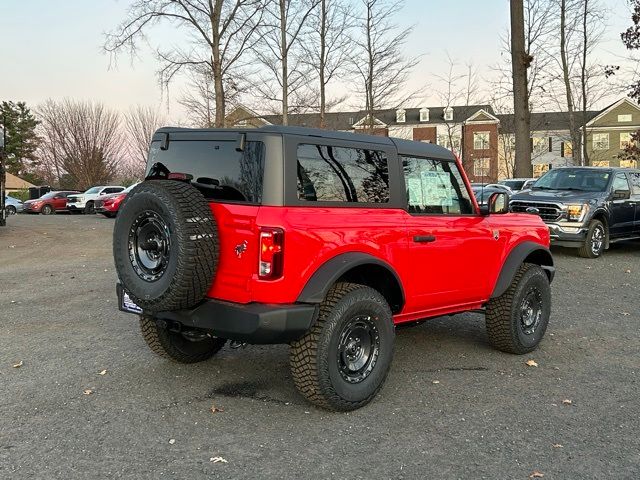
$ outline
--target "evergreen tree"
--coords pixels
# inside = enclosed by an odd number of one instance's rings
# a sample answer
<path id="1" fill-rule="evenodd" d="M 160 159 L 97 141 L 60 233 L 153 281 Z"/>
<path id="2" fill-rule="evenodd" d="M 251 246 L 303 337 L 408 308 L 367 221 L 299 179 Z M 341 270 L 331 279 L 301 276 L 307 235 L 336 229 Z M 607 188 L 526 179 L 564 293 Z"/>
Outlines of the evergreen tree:
<path id="1" fill-rule="evenodd" d="M 24 102 L 3 101 L 0 105 L 0 121 L 6 132 L 5 152 L 6 164 L 6 170 L 10 173 L 24 177 L 34 170 L 38 163 L 36 152 L 38 143 L 38 138 L 36 132 L 36 128 L 39 123 Z"/>

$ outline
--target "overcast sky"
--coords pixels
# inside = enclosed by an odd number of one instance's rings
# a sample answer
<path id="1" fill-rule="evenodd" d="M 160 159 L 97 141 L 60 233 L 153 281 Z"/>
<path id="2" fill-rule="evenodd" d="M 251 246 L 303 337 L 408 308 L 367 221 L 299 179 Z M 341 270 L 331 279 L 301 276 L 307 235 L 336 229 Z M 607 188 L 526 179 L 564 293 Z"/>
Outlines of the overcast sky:
<path id="1" fill-rule="evenodd" d="M 129 2 L 125 0 L 0 0 L 0 100 L 22 100 L 33 106 L 48 98 L 59 99 L 66 97 L 97 100 L 123 111 L 132 104 L 161 105 L 175 119 L 184 115 L 175 100 L 183 86 L 177 83 L 170 93 L 168 102 L 162 99 L 155 75 L 157 65 L 151 48 L 143 49 L 136 60 L 121 57 L 116 67 L 110 65 L 109 57 L 101 52 L 104 32 L 114 28 L 124 17 Z M 413 25 L 414 29 L 407 39 L 406 50 L 407 55 L 424 55 L 412 78 L 411 88 L 423 87 L 424 102 L 431 106 L 439 103 L 434 92 L 441 86 L 433 76 L 444 74 L 447 53 L 462 63 L 472 60 L 484 78 L 491 77 L 491 66 L 500 61 L 500 35 L 507 30 L 509 10 L 507 0 L 406 0 L 405 8 L 397 14 L 396 22 L 403 28 Z M 602 64 L 621 63 L 625 50 L 620 41 L 619 33 L 630 24 L 627 0 L 603 0 L 609 10 L 608 29 L 596 55 Z M 170 29 L 156 30 L 165 45 L 181 41 Z"/>

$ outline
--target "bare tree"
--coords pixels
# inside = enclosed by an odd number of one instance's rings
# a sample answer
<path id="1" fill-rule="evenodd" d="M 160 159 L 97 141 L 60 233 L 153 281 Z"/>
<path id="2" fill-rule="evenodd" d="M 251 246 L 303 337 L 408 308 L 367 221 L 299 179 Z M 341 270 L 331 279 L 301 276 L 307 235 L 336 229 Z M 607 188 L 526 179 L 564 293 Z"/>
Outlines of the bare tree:
<path id="1" fill-rule="evenodd" d="M 261 97 L 270 102 L 277 102 L 280 106 L 283 125 L 288 125 L 288 115 L 292 110 L 299 111 L 309 106 L 309 99 L 304 97 L 304 92 L 308 84 L 308 62 L 302 61 L 302 41 L 304 36 L 309 34 L 309 24 L 311 16 L 322 0 L 273 0 L 266 9 L 266 19 L 262 28 L 264 39 L 255 49 L 256 57 L 265 70 L 259 76 L 255 86 Z"/>
<path id="2" fill-rule="evenodd" d="M 527 71 L 532 59 L 526 51 L 523 4 L 523 0 L 510 0 L 511 35 L 511 57 L 513 76 L 514 120 L 516 161 L 514 174 L 518 177 L 532 177 L 530 142 L 530 119 Z"/>
<path id="3" fill-rule="evenodd" d="M 312 11 L 309 22 L 310 32 L 303 45 L 305 55 L 303 59 L 317 76 L 319 105 L 319 128 L 326 128 L 326 113 L 328 108 L 344 101 L 346 97 L 337 98 L 331 100 L 327 99 L 327 87 L 331 81 L 341 77 L 345 74 L 348 66 L 348 57 L 351 40 L 348 32 L 352 26 L 352 18 L 351 5 L 344 0 L 320 0 L 318 8 Z"/>
<path id="4" fill-rule="evenodd" d="M 131 163 L 130 169 L 132 174 L 136 174 L 140 178 L 145 170 L 150 143 L 154 132 L 166 123 L 164 116 L 156 109 L 146 106 L 137 105 L 132 107 L 124 115 L 124 132 L 126 136 L 126 145 L 128 153 L 128 157 Z"/>
<path id="5" fill-rule="evenodd" d="M 469 102 L 473 94 L 472 90 L 474 83 L 477 83 L 477 78 L 473 78 L 473 65 L 470 63 L 466 66 L 467 70 L 463 73 L 459 71 L 459 65 L 447 52 L 447 58 L 448 66 L 446 75 L 435 75 L 435 78 L 439 80 L 444 87 L 436 93 L 440 103 L 444 107 L 445 111 L 455 105 L 465 102 Z M 445 124 L 446 134 L 444 141 L 439 138 L 437 143 L 445 146 L 455 152 L 461 135 L 458 119 L 449 120 L 445 114 L 441 120 Z"/>
<path id="6" fill-rule="evenodd" d="M 59 184 L 66 174 L 77 187 L 82 188 L 107 182 L 115 175 L 117 163 L 121 160 L 123 143 L 120 133 L 120 120 L 118 114 L 99 103 L 83 102 L 69 100 L 59 101 L 48 100 L 37 109 L 41 121 L 43 141 L 41 147 L 41 155 L 53 169 Z"/>
<path id="7" fill-rule="evenodd" d="M 576 122 L 574 102 L 574 96 L 573 87 L 570 78 L 570 64 L 568 48 L 568 36 L 573 31 L 567 25 L 567 0 L 560 0 L 560 54 L 562 69 L 562 76 L 565 88 L 566 101 L 569 117 L 569 127 L 572 145 L 573 154 L 575 159 L 577 153 L 579 158 L 581 150 L 581 136 L 579 127 Z"/>
<path id="8" fill-rule="evenodd" d="M 187 48 L 174 46 L 167 49 L 157 48 L 157 55 L 162 64 L 159 74 L 160 83 L 166 89 L 176 75 L 184 70 L 196 71 L 207 70 L 212 80 L 215 102 L 215 127 L 223 127 L 225 123 L 226 104 L 228 97 L 226 91 L 230 83 L 243 82 L 247 58 L 245 53 L 260 40 L 257 30 L 261 23 L 264 9 L 265 0 L 136 0 L 129 8 L 126 19 L 120 24 L 114 32 L 107 34 L 104 46 L 106 51 L 115 54 L 128 49 L 133 55 L 140 41 L 145 39 L 149 30 L 158 23 L 167 22 L 189 34 L 192 40 Z"/>

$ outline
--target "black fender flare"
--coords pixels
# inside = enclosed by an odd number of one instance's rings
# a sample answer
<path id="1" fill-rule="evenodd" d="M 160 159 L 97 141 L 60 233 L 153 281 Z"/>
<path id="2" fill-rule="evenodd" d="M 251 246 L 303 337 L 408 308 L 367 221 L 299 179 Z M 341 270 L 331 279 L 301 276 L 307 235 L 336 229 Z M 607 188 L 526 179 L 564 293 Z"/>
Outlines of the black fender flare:
<path id="1" fill-rule="evenodd" d="M 327 261 L 314 272 L 297 298 L 297 302 L 317 304 L 321 303 L 325 298 L 330 288 L 347 272 L 357 266 L 369 264 L 375 265 L 385 269 L 394 276 L 400 288 L 402 299 L 402 304 L 404 304 L 405 297 L 402 283 L 399 276 L 393 268 L 386 262 L 376 257 L 366 253 L 360 252 L 347 252 L 336 256 Z"/>
<path id="2" fill-rule="evenodd" d="M 551 253 L 549 249 L 541 245 L 531 241 L 525 241 L 512 249 L 504 262 L 493 291 L 491 298 L 495 298 L 500 296 L 508 289 L 521 265 L 531 256 L 531 263 L 535 263 L 541 266 L 547 274 L 550 282 L 553 280 L 555 273 L 554 261 Z"/>

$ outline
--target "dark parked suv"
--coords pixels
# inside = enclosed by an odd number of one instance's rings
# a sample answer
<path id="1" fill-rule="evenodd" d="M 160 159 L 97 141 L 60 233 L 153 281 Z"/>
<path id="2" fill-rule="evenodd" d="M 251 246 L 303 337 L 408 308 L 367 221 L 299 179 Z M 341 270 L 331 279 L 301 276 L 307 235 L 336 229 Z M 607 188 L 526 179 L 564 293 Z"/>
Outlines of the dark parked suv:
<path id="1" fill-rule="evenodd" d="M 577 248 L 580 256 L 591 258 L 599 257 L 611 242 L 640 237 L 640 170 L 621 168 L 577 167 L 565 167 L 551 170 L 538 180 L 530 190 L 513 196 L 510 203 L 510 209 L 514 212 L 524 212 L 539 215 L 549 227 L 552 244 Z"/>

